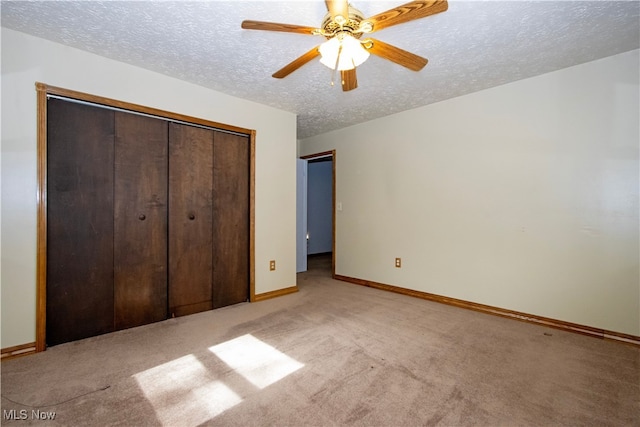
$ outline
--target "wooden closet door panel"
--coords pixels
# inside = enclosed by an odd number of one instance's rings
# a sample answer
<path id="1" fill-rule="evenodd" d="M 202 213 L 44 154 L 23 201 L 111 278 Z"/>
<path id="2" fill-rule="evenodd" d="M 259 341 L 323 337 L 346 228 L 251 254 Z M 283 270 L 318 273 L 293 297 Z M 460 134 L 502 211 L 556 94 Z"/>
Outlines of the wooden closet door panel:
<path id="1" fill-rule="evenodd" d="M 115 285 L 114 293 L 115 303 L 115 330 L 137 326 L 167 319 L 167 237 L 168 121 L 122 112 L 115 112 L 115 218 L 114 263 Z"/>
<path id="2" fill-rule="evenodd" d="M 49 346 L 113 331 L 113 206 L 114 112 L 106 109 L 50 98 L 47 108 L 47 264 L 46 342 Z"/>
<path id="3" fill-rule="evenodd" d="M 179 316 L 212 309 L 212 192 L 213 170 L 213 131 L 206 129 L 174 123 L 169 123 L 169 308 L 171 316 Z"/>
<path id="4" fill-rule="evenodd" d="M 216 308 L 247 301 L 249 296 L 249 142 L 248 137 L 220 132 L 216 132 L 214 139 L 214 188 L 213 192 L 214 214 L 213 241 L 214 245 L 213 292 L 213 304 Z"/>

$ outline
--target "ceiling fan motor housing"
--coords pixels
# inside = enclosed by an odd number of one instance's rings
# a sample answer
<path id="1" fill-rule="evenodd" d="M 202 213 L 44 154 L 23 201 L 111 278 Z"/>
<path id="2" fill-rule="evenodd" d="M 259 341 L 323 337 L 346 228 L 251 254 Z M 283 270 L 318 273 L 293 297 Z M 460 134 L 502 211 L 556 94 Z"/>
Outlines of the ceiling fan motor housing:
<path id="1" fill-rule="evenodd" d="M 364 19 L 363 13 L 359 10 L 349 5 L 348 9 L 349 15 L 347 19 L 341 24 L 332 19 L 330 12 L 324 18 L 322 24 L 323 35 L 328 39 L 332 38 L 337 34 L 343 32 L 347 32 L 355 38 L 361 38 L 363 31 L 360 29 L 361 23 Z"/>

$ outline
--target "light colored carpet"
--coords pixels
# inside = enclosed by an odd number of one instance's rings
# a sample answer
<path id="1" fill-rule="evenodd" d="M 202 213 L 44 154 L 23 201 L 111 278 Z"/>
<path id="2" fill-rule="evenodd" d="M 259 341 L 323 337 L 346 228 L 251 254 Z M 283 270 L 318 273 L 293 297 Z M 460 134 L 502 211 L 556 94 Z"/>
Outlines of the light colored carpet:
<path id="1" fill-rule="evenodd" d="M 161 425 L 174 426 L 229 425 L 328 426 L 337 425 L 398 426 L 408 425 L 547 426 L 553 425 L 640 426 L 640 348 L 573 334 L 332 280 L 326 268 L 326 260 L 313 260 L 310 271 L 298 276 L 299 293 L 257 303 L 247 303 L 53 347 L 39 354 L 2 362 L 2 425 Z M 37 421 L 38 410 L 42 416 L 55 411 L 54 421 Z"/>

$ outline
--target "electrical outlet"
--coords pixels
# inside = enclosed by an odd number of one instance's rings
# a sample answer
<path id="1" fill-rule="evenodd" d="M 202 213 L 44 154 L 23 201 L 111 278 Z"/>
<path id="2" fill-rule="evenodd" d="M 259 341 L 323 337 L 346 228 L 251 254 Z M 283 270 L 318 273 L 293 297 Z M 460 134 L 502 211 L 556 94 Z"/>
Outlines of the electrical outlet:
<path id="1" fill-rule="evenodd" d="M 397 268 L 401 268 L 401 258 L 395 258 L 395 267 Z"/>
<path id="2" fill-rule="evenodd" d="M 271 260 L 269 265 L 270 271 L 272 271 L 276 270 L 276 262 L 275 260 Z"/>

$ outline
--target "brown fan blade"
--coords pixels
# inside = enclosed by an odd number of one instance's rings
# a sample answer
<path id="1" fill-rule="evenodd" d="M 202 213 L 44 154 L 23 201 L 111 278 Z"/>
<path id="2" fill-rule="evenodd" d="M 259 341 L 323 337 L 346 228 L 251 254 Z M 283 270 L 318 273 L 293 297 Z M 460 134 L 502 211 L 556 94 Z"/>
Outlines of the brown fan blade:
<path id="1" fill-rule="evenodd" d="M 293 61 L 272 75 L 272 77 L 277 78 L 283 78 L 287 76 L 318 56 L 319 56 L 318 45 L 303 55 Z"/>
<path id="2" fill-rule="evenodd" d="M 357 88 L 357 84 L 356 69 L 354 68 L 350 70 L 345 70 L 341 71 L 341 75 L 342 87 L 343 91 L 349 91 Z"/>
<path id="3" fill-rule="evenodd" d="M 318 29 L 313 27 L 302 26 L 290 24 L 275 23 L 269 22 L 258 21 L 248 20 L 244 20 L 241 25 L 243 29 L 272 31 L 285 32 L 313 35 Z"/>
<path id="4" fill-rule="evenodd" d="M 422 18 L 448 10 L 448 4 L 446 0 L 426 0 L 424 1 L 413 1 L 376 15 L 367 19 L 362 22 L 370 22 L 373 26 L 372 32 L 395 25 Z"/>
<path id="5" fill-rule="evenodd" d="M 332 18 L 335 22 L 336 16 L 342 16 L 347 21 L 349 17 L 348 6 L 348 0 L 325 0 L 327 8 L 331 15 Z"/>
<path id="6" fill-rule="evenodd" d="M 419 71 L 428 63 L 427 59 L 389 44 L 373 39 L 368 39 L 363 42 L 363 46 L 369 50 L 370 52 L 383 58 L 389 60 L 414 71 Z"/>

